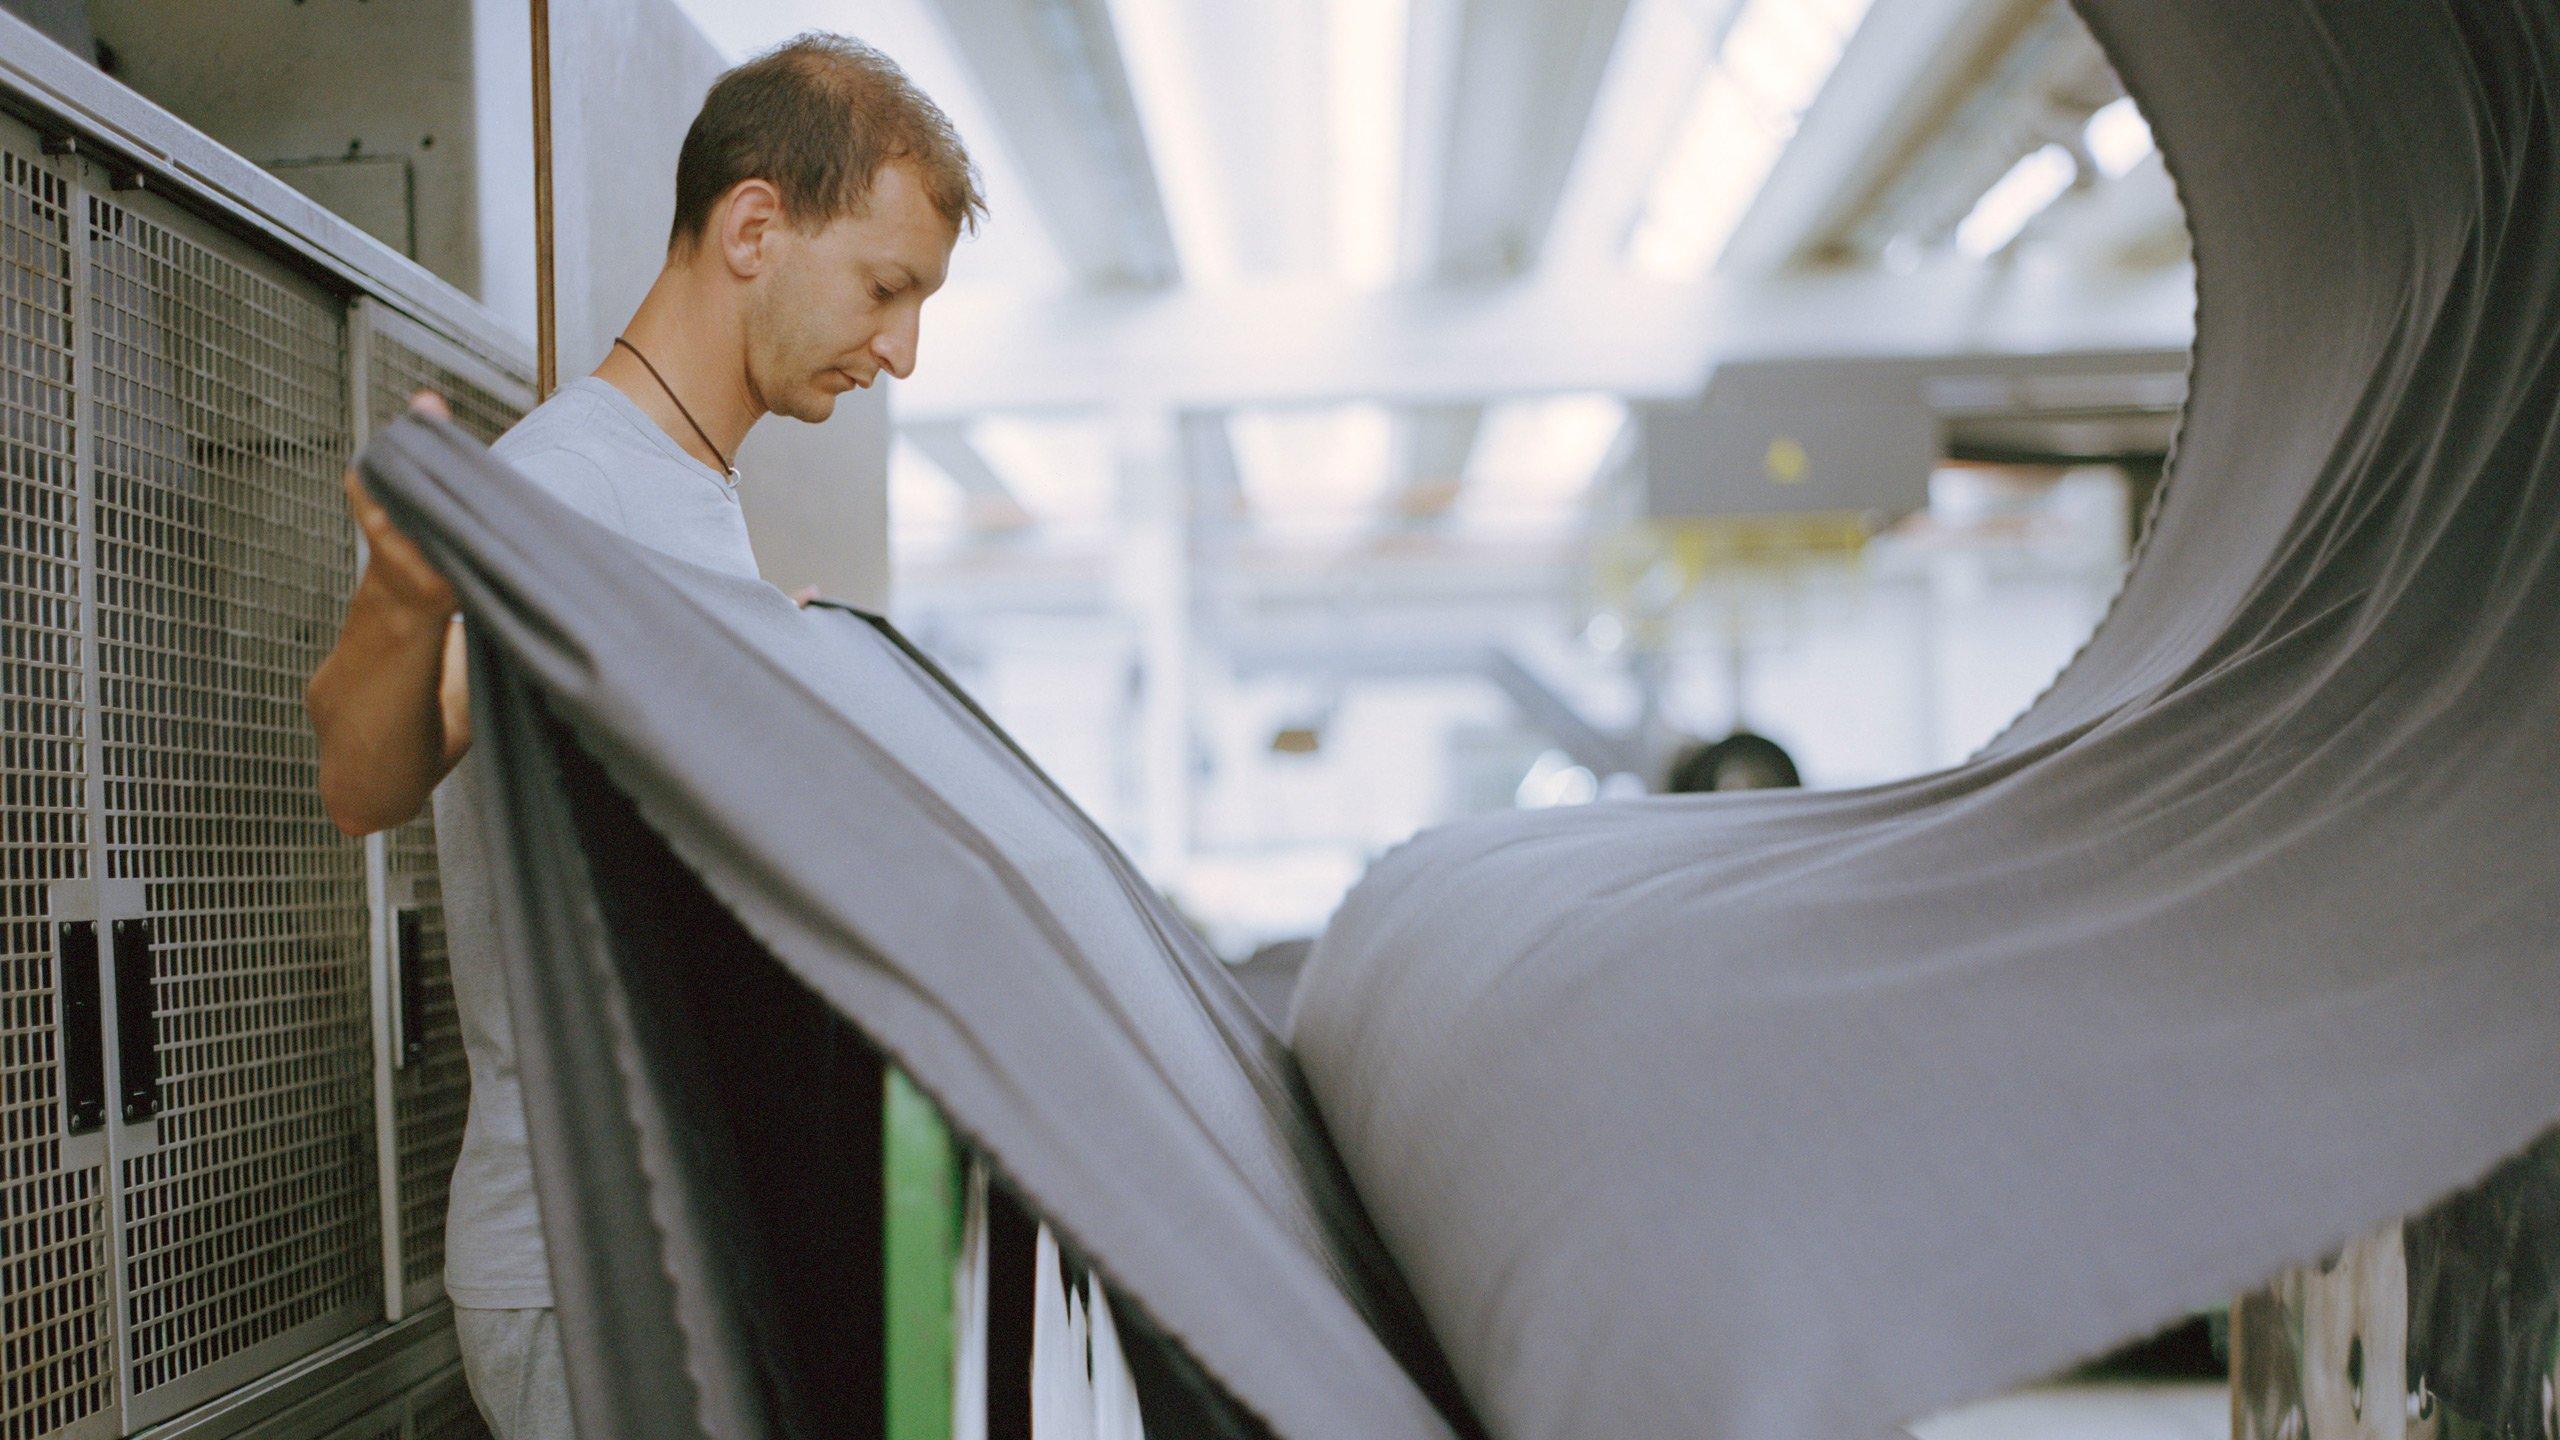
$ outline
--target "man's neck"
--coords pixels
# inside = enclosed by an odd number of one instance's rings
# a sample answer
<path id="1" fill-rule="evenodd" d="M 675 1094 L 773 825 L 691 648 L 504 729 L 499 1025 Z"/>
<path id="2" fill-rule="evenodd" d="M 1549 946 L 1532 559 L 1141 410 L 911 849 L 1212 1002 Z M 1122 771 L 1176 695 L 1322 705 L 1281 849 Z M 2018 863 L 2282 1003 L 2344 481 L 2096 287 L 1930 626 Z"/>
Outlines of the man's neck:
<path id="1" fill-rule="evenodd" d="M 661 275 L 621 333 L 631 348 L 615 345 L 593 373 L 625 394 L 685 450 L 716 470 L 733 459 L 749 430 L 764 412 L 748 387 L 734 318 L 688 293 L 685 277 L 672 267 Z"/>

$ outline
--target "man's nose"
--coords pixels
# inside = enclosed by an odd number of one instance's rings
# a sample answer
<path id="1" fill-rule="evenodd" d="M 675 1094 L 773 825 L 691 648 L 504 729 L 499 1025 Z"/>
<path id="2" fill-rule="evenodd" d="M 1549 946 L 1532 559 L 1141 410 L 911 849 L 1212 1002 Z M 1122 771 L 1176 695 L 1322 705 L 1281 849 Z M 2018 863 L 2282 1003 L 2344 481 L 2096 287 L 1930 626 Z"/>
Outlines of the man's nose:
<path id="1" fill-rule="evenodd" d="M 873 352 L 881 367 L 894 377 L 903 380 L 913 374 L 918 346 L 918 323 L 912 318 L 903 323 L 886 328 L 873 342 Z"/>

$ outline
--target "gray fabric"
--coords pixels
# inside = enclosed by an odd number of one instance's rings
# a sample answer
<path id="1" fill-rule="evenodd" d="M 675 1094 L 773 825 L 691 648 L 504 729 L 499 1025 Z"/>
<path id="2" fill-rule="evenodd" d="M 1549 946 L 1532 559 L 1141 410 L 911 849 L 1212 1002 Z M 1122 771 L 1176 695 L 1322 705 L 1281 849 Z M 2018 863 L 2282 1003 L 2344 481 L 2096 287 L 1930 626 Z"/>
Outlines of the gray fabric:
<path id="1" fill-rule="evenodd" d="M 487 822 L 516 1029 L 573 1385 L 589 1439 L 825 1433 L 821 1306 L 793 1232 L 826 1234 L 823 1187 L 768 1201 L 789 1137 L 826 1116 L 819 1022 L 846 1016 L 896 1057 L 1143 1322 L 1283 1440 L 1396 1440 L 1483 1427 L 1500 1437 L 1855 1437 L 2037 1374 L 2251 1283 L 2474 1179 L 2560 1114 L 2560 846 L 2560 466 L 2550 9 L 2506 0 L 2088 0 L 2085 10 L 2162 137 L 2197 233 L 2201 303 L 2193 390 L 2166 496 L 2122 601 L 2052 693 L 1972 764 L 1857 793 L 1696 797 L 1481 822 L 1425 837 L 1379 865 L 1322 940 L 1296 1002 L 1305 1079 L 1166 909 L 997 736 L 877 630 L 630 546 L 545 499 L 445 427 L 402 421 L 366 457 L 377 491 L 461 585 L 473 621 L 476 701 L 506 808 Z M 1439 1343 L 1422 1333 L 1358 1203 L 1365 1199 Z M 1441 1389 L 1443 1351 L 1472 1407 Z"/>
<path id="2" fill-rule="evenodd" d="M 471 1099 L 448 1204 L 444 1286 L 458 1305 L 496 1309 L 549 1306 L 552 1302 L 496 936 L 490 918 L 491 875 L 479 818 L 491 808 L 492 762 L 486 752 L 469 752 L 433 795 L 440 879 L 456 1002 L 471 1075 Z M 592 375 L 571 381 L 527 415 L 491 448 L 516 471 L 577 513 L 653 550 L 746 578 L 757 573 L 740 506 L 715 471 L 686 453 L 613 385 Z"/>
<path id="3" fill-rule="evenodd" d="M 457 583 L 471 621 L 475 747 L 487 749 L 497 802 L 475 826 L 491 862 L 490 917 L 502 951 L 551 1266 L 582 1424 L 589 1439 L 830 1433 L 825 1316 L 867 1296 L 808 1297 L 803 1280 L 833 1234 L 822 1188 L 778 1205 L 775 1146 L 828 1119 L 829 1079 L 801 1068 L 824 1037 L 793 999 L 856 1019 L 1133 1308 L 1126 1333 L 1170 1335 L 1169 1384 L 1196 1364 L 1277 1433 L 1389 1439 L 1453 1434 L 1446 1374 L 1340 1174 L 1289 1058 L 1211 957 L 1080 814 L 935 677 L 871 623 L 840 610 L 800 611 L 771 586 L 648 551 L 574 514 L 444 425 L 408 418 L 387 429 L 363 458 L 369 486 Z"/>
<path id="4" fill-rule="evenodd" d="M 551 1308 L 480 1308 L 456 1306 L 454 1313 L 457 1342 L 469 1390 L 496 1440 L 576 1440 L 557 1316 Z"/>
<path id="5" fill-rule="evenodd" d="M 2043 1373 L 2324 1252 L 2479 1176 L 2560 1115 L 2560 456 L 2560 192 L 2555 192 L 2555 10 L 2543 0 L 2091 0 L 2086 14 L 2151 118 L 2190 212 L 2201 285 L 2192 390 L 2165 496 L 2120 602 L 2050 694 L 1976 760 L 1945 773 L 1847 793 L 1678 798 L 1507 818 L 1429 834 L 1379 863 L 1331 923 L 1301 984 L 1291 1037 L 1348 1167 L 1489 1429 L 1509 1440 L 1656 1434 L 1744 1440 L 1860 1435 Z"/>

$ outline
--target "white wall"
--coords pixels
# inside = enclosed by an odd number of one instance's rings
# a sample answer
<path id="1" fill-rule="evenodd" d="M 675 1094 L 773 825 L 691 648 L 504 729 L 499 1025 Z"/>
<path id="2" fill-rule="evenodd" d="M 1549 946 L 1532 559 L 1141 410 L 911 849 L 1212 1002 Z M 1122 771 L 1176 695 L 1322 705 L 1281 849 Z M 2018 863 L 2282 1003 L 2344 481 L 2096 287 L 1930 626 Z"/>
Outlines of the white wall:
<path id="1" fill-rule="evenodd" d="M 477 132 L 487 138 L 475 147 L 479 300 L 531 346 L 537 327 L 529 11 L 525 0 L 474 0 L 471 6 L 472 100 Z"/>
<path id="2" fill-rule="evenodd" d="M 674 168 L 682 136 L 725 60 L 670 0 L 553 0 L 551 38 L 560 374 L 565 379 L 591 371 L 659 271 L 673 208 Z M 848 394 L 822 427 L 775 418 L 761 423 L 738 458 L 747 520 L 765 576 L 787 589 L 815 583 L 833 597 L 875 607 L 885 605 L 888 582 L 886 494 L 889 428 L 884 390 Z M 499 66 L 517 80 L 512 93 L 529 94 L 529 71 L 496 57 L 512 38 L 515 56 L 522 57 L 530 30 L 524 0 L 478 0 L 475 29 L 484 48 L 483 128 L 497 156 L 507 135 L 529 132 L 530 101 L 517 110 Z M 529 160 L 520 180 L 522 204 L 504 218 L 520 240 L 494 224 L 483 237 L 495 295 L 530 318 L 532 226 Z M 483 171 L 503 186 L 503 162 Z"/>

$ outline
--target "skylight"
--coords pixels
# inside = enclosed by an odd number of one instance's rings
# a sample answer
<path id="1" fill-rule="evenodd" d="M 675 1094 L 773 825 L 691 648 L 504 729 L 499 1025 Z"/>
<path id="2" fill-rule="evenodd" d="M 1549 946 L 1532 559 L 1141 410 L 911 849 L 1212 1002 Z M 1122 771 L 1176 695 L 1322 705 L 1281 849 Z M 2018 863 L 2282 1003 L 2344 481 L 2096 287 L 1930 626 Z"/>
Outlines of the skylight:
<path id="1" fill-rule="evenodd" d="M 1390 412 L 1384 405 L 1362 404 L 1239 411 L 1229 422 L 1248 511 L 1266 531 L 1298 537 L 1345 538 L 1372 528 L 1389 483 L 1394 434 Z"/>
<path id="2" fill-rule="evenodd" d="M 1693 280 L 1711 268 L 1765 183 L 1800 121 L 1836 67 L 1871 0 L 1747 0 L 1701 81 L 1644 204 L 1629 243 L 1629 257 L 1640 270 L 1664 280 Z"/>
<path id="3" fill-rule="evenodd" d="M 2077 178 L 2078 163 L 2064 145 L 2049 144 L 2019 160 L 1981 196 L 1956 229 L 1955 242 L 1958 251 L 1974 259 L 1986 259 L 2009 245 L 2032 221 L 2065 193 Z"/>
<path id="4" fill-rule="evenodd" d="M 2111 180 L 2127 175 L 2153 153 L 2156 146 L 2149 126 L 2130 95 L 2106 105 L 2093 114 L 2083 130 L 2084 144 L 2100 172 Z"/>
<path id="5" fill-rule="evenodd" d="M 1357 286 L 1382 287 L 1396 278 L 1398 229 L 1402 199 L 1400 168 L 1404 149 L 1406 41 L 1410 17 L 1408 0 L 1328 0 L 1326 6 L 1328 122 L 1332 192 L 1334 267 L 1342 278 Z"/>
<path id="6" fill-rule="evenodd" d="M 1089 540 L 1108 534 L 1115 514 L 1117 494 L 1113 437 L 1104 419 L 1088 416 L 1007 416 L 983 419 L 969 427 L 972 444 L 1046 534 L 1062 539 Z"/>
<path id="7" fill-rule="evenodd" d="M 1239 250 L 1225 214 L 1216 201 L 1220 191 L 1219 167 L 1204 140 L 1204 125 L 1193 88 L 1203 66 L 1165 8 L 1175 0 L 1111 0 L 1110 8 L 1153 164 L 1160 174 L 1159 189 L 1186 279 L 1218 283 L 1236 278 Z"/>
<path id="8" fill-rule="evenodd" d="M 1626 422 L 1627 406 L 1614 395 L 1578 394 L 1503 402 L 1487 408 L 1456 505 L 1457 514 L 1473 529 L 1550 522 L 1575 515 Z"/>

